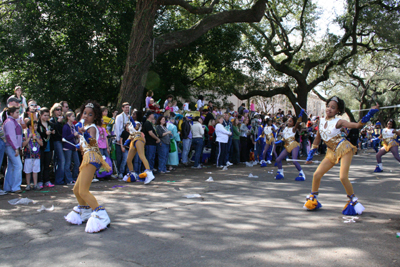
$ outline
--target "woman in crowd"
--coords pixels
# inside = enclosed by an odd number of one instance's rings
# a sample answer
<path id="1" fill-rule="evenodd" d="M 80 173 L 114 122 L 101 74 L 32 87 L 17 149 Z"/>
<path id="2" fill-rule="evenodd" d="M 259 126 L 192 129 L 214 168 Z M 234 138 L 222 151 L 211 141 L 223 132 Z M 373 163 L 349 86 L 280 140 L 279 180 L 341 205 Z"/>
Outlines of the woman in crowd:
<path id="1" fill-rule="evenodd" d="M 159 172 L 163 174 L 169 172 L 166 168 L 170 144 L 170 140 L 172 132 L 167 129 L 166 126 L 166 120 L 164 116 L 160 116 L 157 120 L 156 125 L 156 131 L 161 141 L 157 146 L 158 160 L 159 160 L 158 164 L 158 168 Z"/>
<path id="2" fill-rule="evenodd" d="M 217 162 L 217 167 L 223 168 L 222 167 L 226 166 L 226 162 L 227 147 L 229 139 L 229 136 L 233 135 L 232 134 L 232 132 L 228 131 L 223 125 L 224 119 L 222 115 L 217 115 L 217 120 L 218 124 L 217 124 L 215 129 L 216 139 L 218 149 Z"/>
<path id="3" fill-rule="evenodd" d="M 171 168 L 168 170 L 173 170 L 173 166 L 178 166 L 179 164 L 178 147 L 177 142 L 181 141 L 177 128 L 175 124 L 175 117 L 171 117 L 168 122 L 167 124 L 167 128 L 171 133 L 171 151 L 169 152 L 167 164 Z"/>
<path id="4" fill-rule="evenodd" d="M 48 108 L 42 107 L 40 110 L 40 118 L 38 124 L 38 132 L 42 139 L 43 145 L 40 149 L 41 157 L 40 155 L 41 163 L 41 170 L 39 178 L 38 186 L 39 188 L 48 187 L 55 187 L 50 181 L 49 172 L 50 174 L 50 164 L 52 156 L 52 152 L 54 148 L 50 136 L 55 133 L 54 127 L 52 125 L 49 121 L 50 116 L 50 112 Z"/>
<path id="5" fill-rule="evenodd" d="M 14 94 L 17 99 L 18 99 L 20 103 L 20 107 L 19 112 L 20 114 L 24 114 L 28 106 L 27 107 L 27 102 L 25 97 L 22 94 L 22 90 L 21 86 L 16 86 L 14 90 Z"/>
<path id="6" fill-rule="evenodd" d="M 240 126 L 239 121 L 237 117 L 236 116 L 233 120 L 232 127 L 232 151 L 233 155 L 232 156 L 232 163 L 235 164 L 239 164 L 240 162 L 240 135 L 239 128 Z"/>
<path id="7" fill-rule="evenodd" d="M 243 122 L 240 126 L 240 151 L 243 153 L 240 153 L 240 162 L 249 162 L 249 158 L 250 150 L 248 147 L 248 138 L 250 134 L 250 131 L 248 127 L 249 122 L 249 118 L 247 117 L 243 117 Z"/>
<path id="8" fill-rule="evenodd" d="M 51 137 L 54 148 L 54 160 L 56 168 L 55 177 L 55 185 L 62 185 L 66 184 L 64 179 L 65 171 L 64 166 L 65 168 L 65 159 L 63 151 L 62 136 L 63 124 L 64 118 L 62 115 L 62 107 L 60 103 L 55 103 L 52 107 L 50 111 L 51 118 L 50 121 L 55 132 L 51 134 Z"/>
<path id="9" fill-rule="evenodd" d="M 19 108 L 17 107 L 4 108 L 2 122 L 3 120 L 3 128 L 6 141 L 5 152 L 7 156 L 7 167 L 5 175 L 4 182 L 3 190 L 7 192 L 19 193 L 21 192 L 22 172 L 22 163 L 19 152 L 22 147 L 22 129 L 17 121 L 19 118 Z"/>

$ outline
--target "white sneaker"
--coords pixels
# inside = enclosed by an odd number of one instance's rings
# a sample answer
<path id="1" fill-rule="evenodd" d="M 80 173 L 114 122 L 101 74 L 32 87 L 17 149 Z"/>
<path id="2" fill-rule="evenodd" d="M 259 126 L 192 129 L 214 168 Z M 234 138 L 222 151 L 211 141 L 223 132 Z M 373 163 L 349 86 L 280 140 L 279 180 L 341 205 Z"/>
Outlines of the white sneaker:
<path id="1" fill-rule="evenodd" d="M 273 163 L 269 160 L 265 163 L 270 164 L 271 164 Z"/>
<path id="2" fill-rule="evenodd" d="M 227 161 L 226 165 L 228 166 L 232 166 L 233 164 L 231 162 Z"/>
<path id="3" fill-rule="evenodd" d="M 118 177 L 118 175 L 114 174 L 110 176 L 114 179 L 117 179 Z"/>
<path id="4" fill-rule="evenodd" d="M 93 178 L 92 182 L 94 183 L 99 182 L 99 179 L 95 178 Z"/>
<path id="5" fill-rule="evenodd" d="M 0 195 L 6 195 L 8 193 L 5 191 L 0 189 Z"/>
<path id="6" fill-rule="evenodd" d="M 118 177 L 119 179 L 123 179 L 123 175 L 121 174 L 119 174 Z"/>
<path id="7" fill-rule="evenodd" d="M 147 170 L 145 171 L 147 175 L 144 182 L 145 185 L 150 183 L 151 181 L 155 179 L 153 172 L 149 170 Z"/>

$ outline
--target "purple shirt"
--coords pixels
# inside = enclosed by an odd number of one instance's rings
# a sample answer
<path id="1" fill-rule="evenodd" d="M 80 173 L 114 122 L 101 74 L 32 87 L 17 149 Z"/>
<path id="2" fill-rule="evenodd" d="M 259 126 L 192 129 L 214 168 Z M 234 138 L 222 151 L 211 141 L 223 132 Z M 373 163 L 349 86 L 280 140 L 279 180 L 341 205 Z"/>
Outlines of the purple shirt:
<path id="1" fill-rule="evenodd" d="M 6 140 L 6 146 L 11 146 L 14 150 L 18 149 L 22 147 L 22 128 L 18 123 L 13 117 L 8 116 L 3 125 L 3 128 Z"/>
<path id="2" fill-rule="evenodd" d="M 66 139 L 68 141 L 74 144 L 78 143 L 76 142 L 74 133 L 76 132 L 74 125 L 72 125 L 70 126 L 67 122 L 63 127 L 62 133 L 62 137 Z M 75 151 L 76 149 L 76 147 L 75 147 L 70 144 L 66 142 L 62 142 L 63 150 L 70 150 Z"/>

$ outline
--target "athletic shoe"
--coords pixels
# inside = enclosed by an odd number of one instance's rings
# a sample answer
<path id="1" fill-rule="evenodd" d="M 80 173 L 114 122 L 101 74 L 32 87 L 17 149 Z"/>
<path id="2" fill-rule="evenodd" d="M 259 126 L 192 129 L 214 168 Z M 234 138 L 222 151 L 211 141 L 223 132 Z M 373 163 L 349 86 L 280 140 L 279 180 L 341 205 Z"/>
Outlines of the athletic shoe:
<path id="1" fill-rule="evenodd" d="M 375 170 L 373 171 L 376 172 L 383 172 L 383 168 L 382 170 L 379 165 L 377 165 Z"/>
<path id="2" fill-rule="evenodd" d="M 119 174 L 118 177 L 119 179 L 123 179 L 123 174 Z"/>
<path id="3" fill-rule="evenodd" d="M 37 186 L 39 190 L 43 189 L 43 183 L 42 182 L 38 182 L 37 185 Z"/>
<path id="4" fill-rule="evenodd" d="M 275 179 L 278 180 L 284 179 L 283 173 L 282 173 L 279 171 L 277 171 L 277 175 L 276 175 Z"/>
<path id="5" fill-rule="evenodd" d="M 197 169 L 202 169 L 202 166 L 200 165 L 196 166 L 198 167 L 193 166 L 190 168 Z"/>
<path id="6" fill-rule="evenodd" d="M 150 183 L 151 181 L 155 179 L 155 178 L 152 171 L 148 170 L 144 171 L 146 172 L 147 176 L 145 179 L 144 183 L 145 185 Z"/>
<path id="7" fill-rule="evenodd" d="M 25 189 L 26 191 L 30 191 L 31 190 L 31 186 L 29 185 L 27 185 Z"/>
<path id="8" fill-rule="evenodd" d="M 15 190 L 17 191 L 12 191 L 10 192 L 18 194 L 22 192 L 22 190 Z"/>
<path id="9" fill-rule="evenodd" d="M 70 181 L 72 182 L 67 183 L 67 185 L 75 185 L 75 181 Z"/>
<path id="10" fill-rule="evenodd" d="M 45 183 L 44 186 L 45 187 L 50 187 L 48 188 L 54 187 L 54 184 L 53 184 L 49 181 Z"/>
<path id="11" fill-rule="evenodd" d="M 270 164 L 271 164 L 273 163 L 269 160 L 265 163 Z"/>
<path id="12" fill-rule="evenodd" d="M 33 190 L 41 190 L 41 188 L 40 188 L 36 185 L 37 186 L 33 186 Z"/>
<path id="13" fill-rule="evenodd" d="M 261 167 L 267 167 L 267 163 L 264 161 L 263 161 L 260 166 Z"/>
<path id="14" fill-rule="evenodd" d="M 5 191 L 0 189 L 0 195 L 6 195 L 8 193 Z"/>
<path id="15" fill-rule="evenodd" d="M 228 166 L 232 166 L 233 164 L 231 162 L 227 161 L 226 164 Z"/>
<path id="16" fill-rule="evenodd" d="M 95 178 L 93 178 L 92 182 L 99 182 L 99 179 Z"/>

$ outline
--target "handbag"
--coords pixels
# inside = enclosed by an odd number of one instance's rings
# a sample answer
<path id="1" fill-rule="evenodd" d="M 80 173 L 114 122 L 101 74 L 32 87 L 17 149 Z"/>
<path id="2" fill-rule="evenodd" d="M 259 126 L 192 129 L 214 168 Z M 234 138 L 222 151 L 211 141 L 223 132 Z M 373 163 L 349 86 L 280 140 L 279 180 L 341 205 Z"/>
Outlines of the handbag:
<path id="1" fill-rule="evenodd" d="M 176 152 L 177 151 L 176 144 L 176 143 L 173 138 L 172 140 L 171 138 L 170 143 L 170 153 Z"/>

